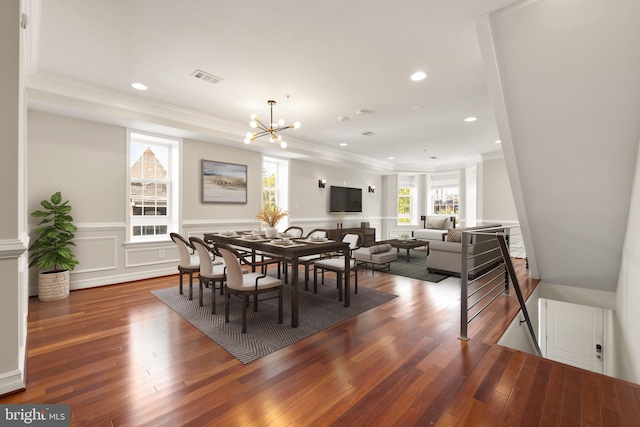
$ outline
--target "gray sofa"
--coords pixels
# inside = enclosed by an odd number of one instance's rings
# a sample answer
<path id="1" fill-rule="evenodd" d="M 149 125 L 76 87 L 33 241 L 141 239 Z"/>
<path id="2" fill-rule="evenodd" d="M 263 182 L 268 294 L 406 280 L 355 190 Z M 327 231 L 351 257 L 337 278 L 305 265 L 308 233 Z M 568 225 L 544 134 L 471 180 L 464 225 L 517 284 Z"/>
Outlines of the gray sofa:
<path id="1" fill-rule="evenodd" d="M 418 240 L 439 241 L 445 240 L 448 230 L 455 228 L 455 223 L 456 217 L 448 215 L 430 215 L 421 217 L 423 221 L 423 227 L 424 228 L 412 231 L 412 237 Z"/>
<path id="2" fill-rule="evenodd" d="M 457 236 L 461 236 L 462 231 L 467 231 L 474 230 L 479 231 L 491 227 L 499 227 L 499 225 L 471 227 L 464 229 L 456 229 L 446 236 L 444 241 L 429 241 L 429 248 L 430 252 L 427 261 L 427 268 L 429 272 L 444 274 L 452 276 L 460 277 L 461 273 L 462 257 L 462 245 L 460 241 L 448 241 L 447 237 L 454 240 L 457 240 Z M 469 257 L 467 264 L 470 280 L 481 275 L 502 262 L 501 254 L 498 243 L 495 237 L 483 235 L 471 235 L 468 250 Z"/>

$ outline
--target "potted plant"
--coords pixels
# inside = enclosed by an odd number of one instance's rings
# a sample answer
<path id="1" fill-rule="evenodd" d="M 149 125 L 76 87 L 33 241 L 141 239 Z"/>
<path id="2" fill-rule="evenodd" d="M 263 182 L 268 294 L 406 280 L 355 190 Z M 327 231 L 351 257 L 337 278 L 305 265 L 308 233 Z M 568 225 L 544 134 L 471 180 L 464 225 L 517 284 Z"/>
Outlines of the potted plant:
<path id="1" fill-rule="evenodd" d="M 62 202 L 61 192 L 55 192 L 50 199 L 41 201 L 43 209 L 31 213 L 32 217 L 42 218 L 36 231 L 37 236 L 35 242 L 29 247 L 31 261 L 29 266 L 37 266 L 39 270 L 38 283 L 38 298 L 42 301 L 52 301 L 65 298 L 69 295 L 69 271 L 73 270 L 78 263 L 69 246 L 75 246 L 73 240 L 77 227 L 72 224 L 73 219 L 70 215 L 71 207 L 68 201 Z"/>
<path id="2" fill-rule="evenodd" d="M 269 238 L 273 238 L 277 237 L 277 231 L 276 226 L 281 219 L 285 217 L 288 213 L 274 205 L 264 204 L 260 209 L 255 218 L 261 221 L 266 226 L 265 233 L 265 237 Z"/>

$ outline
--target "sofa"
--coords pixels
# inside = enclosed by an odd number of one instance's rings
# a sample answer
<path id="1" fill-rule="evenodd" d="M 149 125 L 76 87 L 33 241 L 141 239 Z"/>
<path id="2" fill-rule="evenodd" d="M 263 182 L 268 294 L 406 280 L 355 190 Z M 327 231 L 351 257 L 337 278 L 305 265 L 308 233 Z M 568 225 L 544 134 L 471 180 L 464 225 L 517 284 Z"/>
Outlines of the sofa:
<path id="1" fill-rule="evenodd" d="M 354 251 L 353 256 L 358 264 L 364 264 L 365 269 L 370 263 L 372 271 L 375 271 L 375 266 L 380 265 L 390 270 L 390 263 L 397 260 L 397 253 L 390 244 L 377 244 L 367 247 L 361 247 Z"/>
<path id="2" fill-rule="evenodd" d="M 461 258 L 462 248 L 461 237 L 463 231 L 469 231 L 473 230 L 480 231 L 487 228 L 500 227 L 499 225 L 488 225 L 484 226 L 469 227 L 465 229 L 453 229 L 448 231 L 444 241 L 429 241 L 429 247 L 430 251 L 427 260 L 427 268 L 429 272 L 453 276 L 460 277 L 461 273 L 462 257 Z M 497 239 L 495 237 L 486 235 L 471 235 L 468 248 L 469 259 L 467 261 L 467 265 L 469 273 L 468 278 L 473 279 L 481 275 L 502 263 L 502 258 Z"/>
<path id="3" fill-rule="evenodd" d="M 431 215 L 429 216 L 422 216 L 423 223 L 423 227 L 424 228 L 412 231 L 412 237 L 418 240 L 439 241 L 443 241 L 449 229 L 455 228 L 455 223 L 456 217 L 448 215 Z"/>

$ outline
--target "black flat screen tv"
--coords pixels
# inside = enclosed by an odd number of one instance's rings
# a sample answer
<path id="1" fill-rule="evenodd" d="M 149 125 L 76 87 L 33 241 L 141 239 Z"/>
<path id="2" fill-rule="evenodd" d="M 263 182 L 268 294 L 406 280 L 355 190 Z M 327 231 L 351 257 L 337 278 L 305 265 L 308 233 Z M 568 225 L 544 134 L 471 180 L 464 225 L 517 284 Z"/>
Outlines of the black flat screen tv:
<path id="1" fill-rule="evenodd" d="M 331 186 L 330 189 L 330 213 L 351 212 L 362 212 L 362 188 L 351 188 L 347 187 Z"/>

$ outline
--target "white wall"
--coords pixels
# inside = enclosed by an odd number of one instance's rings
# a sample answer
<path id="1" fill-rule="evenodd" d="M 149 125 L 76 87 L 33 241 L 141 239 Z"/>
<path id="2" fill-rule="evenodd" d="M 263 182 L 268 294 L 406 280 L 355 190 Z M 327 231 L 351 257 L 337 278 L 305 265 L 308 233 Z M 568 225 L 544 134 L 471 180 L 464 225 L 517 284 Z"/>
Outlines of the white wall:
<path id="1" fill-rule="evenodd" d="M 504 159 L 487 159 L 482 162 L 482 189 L 481 196 L 482 200 L 481 204 L 482 208 L 480 221 L 484 223 L 497 223 L 505 225 L 518 222 L 518 218 L 516 210 L 512 191 Z"/>
<path id="2" fill-rule="evenodd" d="M 617 376 L 636 383 L 640 383 L 640 318 L 640 149 L 636 162 L 636 169 L 633 187 L 626 233 L 623 249 L 620 274 L 617 286 L 616 314 L 615 325 L 618 354 L 617 366 L 619 370 Z"/>
<path id="3" fill-rule="evenodd" d="M 2 57 L 0 64 L 0 139 L 2 146 L 2 155 L 0 159 L 0 198 L 2 202 L 0 213 L 0 334 L 2 340 L 0 347 L 0 395 L 19 389 L 24 387 L 27 311 L 26 282 L 28 236 L 26 230 L 26 210 L 24 199 L 26 183 L 24 174 L 25 166 L 24 108 L 24 32 L 19 26 L 21 10 L 19 0 L 0 1 L 0 50 Z"/>

